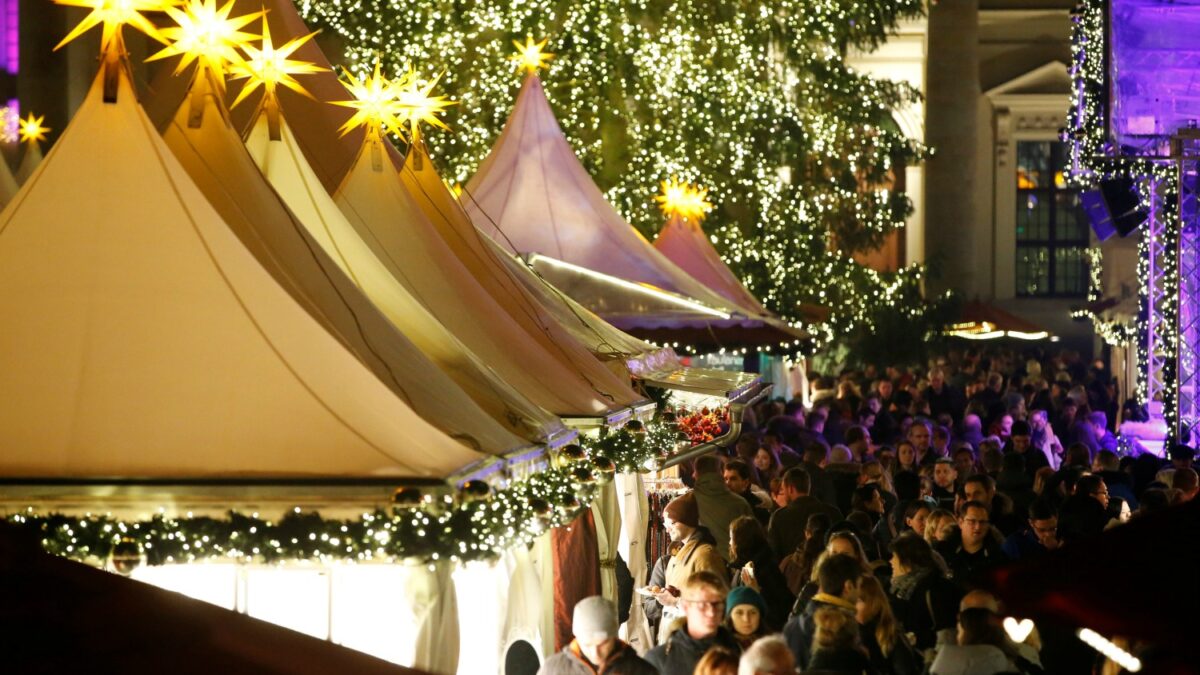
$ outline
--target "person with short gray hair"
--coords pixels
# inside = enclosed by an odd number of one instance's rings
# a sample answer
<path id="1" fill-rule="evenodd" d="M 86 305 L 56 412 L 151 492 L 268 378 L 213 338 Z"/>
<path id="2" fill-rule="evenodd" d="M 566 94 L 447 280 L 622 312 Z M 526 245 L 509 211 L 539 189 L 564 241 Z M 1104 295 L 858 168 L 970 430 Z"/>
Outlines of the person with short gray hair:
<path id="1" fill-rule="evenodd" d="M 752 644 L 741 657 L 738 668 L 738 675 L 790 675 L 795 672 L 795 666 L 794 659 L 785 641 L 776 635 L 770 635 L 759 639 Z"/>
<path id="2" fill-rule="evenodd" d="M 637 655 L 636 649 L 618 638 L 618 621 L 616 609 L 612 603 L 600 596 L 591 596 L 578 602 L 574 608 L 572 626 L 574 638 L 563 650 L 549 657 L 538 671 L 538 675 L 593 675 L 598 672 L 607 672 L 634 675 L 656 675 L 658 671 L 649 663 Z"/>

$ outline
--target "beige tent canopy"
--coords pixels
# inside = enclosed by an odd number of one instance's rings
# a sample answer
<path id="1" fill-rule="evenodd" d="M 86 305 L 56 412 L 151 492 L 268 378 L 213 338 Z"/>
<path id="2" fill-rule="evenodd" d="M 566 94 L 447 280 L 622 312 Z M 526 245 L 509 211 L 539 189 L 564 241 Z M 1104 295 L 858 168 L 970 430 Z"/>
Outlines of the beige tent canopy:
<path id="1" fill-rule="evenodd" d="M 0 208 L 8 204 L 16 194 L 20 187 L 17 182 L 6 160 L 0 155 Z"/>
<path id="2" fill-rule="evenodd" d="M 402 184 L 384 141 L 374 134 L 365 144 L 333 198 L 361 238 L 395 278 L 460 339 L 513 386 L 541 406 L 563 416 L 598 416 L 639 402 L 643 399 L 630 388 L 628 378 L 617 378 L 555 322 L 535 316 L 536 308 L 527 299 L 504 294 L 496 279 L 477 278 L 448 245 L 441 230 L 434 225 Z M 429 156 L 417 155 L 423 167 L 431 167 Z M 261 134 L 258 128 L 252 138 Z"/>
<path id="3" fill-rule="evenodd" d="M 731 314 L 740 309 L 701 284 L 658 252 L 610 206 L 574 153 L 555 118 L 537 75 L 528 75 L 502 133 L 465 190 L 464 206 L 478 227 L 518 254 L 537 253 L 627 280 L 645 283 L 683 296 Z"/>
<path id="4" fill-rule="evenodd" d="M 6 318 L 0 342 L 0 470 L 8 477 L 309 475 L 340 476 L 387 474 L 446 476 L 481 457 L 422 420 L 279 285 L 206 200 L 137 106 L 127 74 L 121 69 L 115 103 L 104 103 L 100 76 L 70 126 L 0 218 L 0 314 Z"/>
<path id="5" fill-rule="evenodd" d="M 751 314 L 764 315 L 769 313 L 732 272 L 722 259 L 704 232 L 698 219 L 685 219 L 678 214 L 673 214 L 664 227 L 657 235 L 653 244 L 654 248 L 690 275 L 727 300 Z"/>
<path id="6" fill-rule="evenodd" d="M 379 378 L 433 425 L 492 454 L 504 452 L 531 440 L 543 440 L 562 430 L 561 422 L 515 397 L 511 402 L 501 396 L 505 385 L 480 390 L 484 410 L 372 304 L 290 212 L 260 172 L 204 79 L 197 81 L 195 93 L 203 98 L 203 113 L 198 126 L 189 126 L 190 101 L 186 100 L 164 132 L 164 139 L 211 203 L 274 276 L 310 313 L 354 352 Z M 456 344 L 424 310 L 412 302 L 405 327 L 429 325 L 439 349 L 450 350 Z M 471 367 L 465 377 L 472 378 L 479 368 Z M 488 383 L 480 379 L 467 379 L 471 382 Z"/>

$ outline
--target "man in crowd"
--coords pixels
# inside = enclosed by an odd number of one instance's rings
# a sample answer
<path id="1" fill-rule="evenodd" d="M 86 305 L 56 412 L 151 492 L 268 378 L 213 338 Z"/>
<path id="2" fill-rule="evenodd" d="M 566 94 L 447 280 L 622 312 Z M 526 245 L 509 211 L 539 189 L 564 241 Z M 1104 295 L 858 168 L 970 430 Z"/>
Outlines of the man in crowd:
<path id="1" fill-rule="evenodd" d="M 788 505 L 776 511 L 771 517 L 768 528 L 768 539 L 773 552 L 781 559 L 794 552 L 805 540 L 805 529 L 809 517 L 816 513 L 827 513 L 833 522 L 841 521 L 842 513 L 835 507 L 818 500 L 810 494 L 811 484 L 809 474 L 802 468 L 796 467 L 787 471 L 783 479 L 784 493 L 788 500 Z"/>
<path id="2" fill-rule="evenodd" d="M 1008 536 L 1002 548 L 1006 555 L 1011 559 L 1015 560 L 1041 554 L 1058 548 L 1060 544 L 1057 533 L 1058 527 L 1057 513 L 1048 501 L 1040 499 L 1031 504 L 1029 509 L 1028 528 Z"/>
<path id="3" fill-rule="evenodd" d="M 1110 496 L 1122 498 L 1127 502 L 1132 510 L 1136 510 L 1139 504 L 1134 494 L 1134 488 L 1132 476 L 1120 470 L 1120 460 L 1116 453 L 1110 450 L 1100 450 L 1095 456 L 1092 467 L 1093 472 L 1103 479 L 1109 490 Z"/>
<path id="4" fill-rule="evenodd" d="M 720 458 L 713 453 L 696 459 L 694 467 L 695 483 L 694 493 L 699 511 L 699 523 L 711 532 L 715 538 L 718 551 L 725 560 L 729 560 L 728 537 L 730 523 L 738 517 L 754 515 L 750 505 L 743 497 L 731 491 L 722 478 Z"/>
<path id="5" fill-rule="evenodd" d="M 1014 516 L 1011 510 L 1011 499 L 1003 495 L 996 495 L 996 482 L 989 476 L 980 474 L 968 477 L 962 486 L 965 501 L 975 501 L 984 505 L 988 510 L 991 524 L 999 530 L 1005 536 L 1010 535 L 1021 527 L 1020 519 Z"/>
<path id="6" fill-rule="evenodd" d="M 719 646 L 739 655 L 740 649 L 734 635 L 722 625 L 725 617 L 725 601 L 728 594 L 728 586 L 722 577 L 712 572 L 702 571 L 691 575 L 682 588 L 679 602 L 684 612 L 684 624 L 667 637 L 666 642 L 648 651 L 645 658 L 662 675 L 692 675 L 698 662 L 709 649 Z"/>
<path id="7" fill-rule="evenodd" d="M 938 458 L 932 450 L 932 433 L 931 424 L 926 419 L 918 419 L 913 421 L 908 431 L 908 439 L 913 445 L 916 455 L 916 461 L 918 465 L 933 464 Z"/>
<path id="8" fill-rule="evenodd" d="M 1050 465 L 1042 451 L 1031 451 L 1032 446 L 1030 425 L 1024 421 L 1017 421 L 1013 423 L 1010 439 L 1010 445 L 1007 451 L 1016 453 L 1024 459 L 1025 470 L 1028 476 L 1034 476 L 1038 469 Z"/>
<path id="9" fill-rule="evenodd" d="M 825 469 L 829 459 L 830 446 L 817 443 L 812 443 L 804 448 L 802 466 L 808 473 L 810 478 L 810 493 L 816 498 L 827 504 L 837 505 L 837 497 L 832 478 L 828 474 Z"/>
<path id="10" fill-rule="evenodd" d="M 768 508 L 771 496 L 752 482 L 750 468 L 747 463 L 739 459 L 734 459 L 726 462 L 723 471 L 723 477 L 725 484 L 731 492 L 741 497 L 749 504 L 756 519 L 765 526 L 769 523 L 770 513 Z"/>
<path id="11" fill-rule="evenodd" d="M 940 508 L 952 510 L 955 502 L 955 484 L 957 473 L 952 460 L 948 458 L 940 458 L 935 462 L 933 477 L 934 483 L 932 496 Z"/>
<path id="12" fill-rule="evenodd" d="M 1108 521 L 1109 491 L 1102 477 L 1092 474 L 1080 476 L 1075 484 L 1073 492 L 1062 505 L 1059 511 L 1059 533 L 1066 544 L 1075 540 L 1096 535 L 1102 532 Z"/>
<path id="13" fill-rule="evenodd" d="M 963 503 L 958 512 L 959 536 L 946 541 L 941 548 L 941 552 L 950 570 L 952 580 L 962 588 L 967 589 L 973 584 L 975 577 L 986 570 L 1004 563 L 1007 559 L 999 543 L 991 534 L 989 509 L 983 503 L 976 501 L 968 501 Z"/>
<path id="14" fill-rule="evenodd" d="M 618 619 L 614 606 L 601 596 L 592 596 L 579 601 L 574 608 L 572 624 L 573 640 L 561 651 L 549 657 L 538 671 L 538 675 L 594 675 L 598 673 L 611 672 L 632 675 L 655 675 L 658 671 L 649 663 L 638 656 L 635 649 L 618 638 Z"/>
<path id="15" fill-rule="evenodd" d="M 854 619 L 858 597 L 858 585 L 862 570 L 861 563 L 854 557 L 842 554 L 826 557 L 818 570 L 818 592 L 801 611 L 790 619 L 783 630 L 784 638 L 796 661 L 796 665 L 802 669 L 807 668 L 811 659 L 811 650 L 816 629 L 813 618 L 817 610 L 827 607 L 846 612 Z"/>

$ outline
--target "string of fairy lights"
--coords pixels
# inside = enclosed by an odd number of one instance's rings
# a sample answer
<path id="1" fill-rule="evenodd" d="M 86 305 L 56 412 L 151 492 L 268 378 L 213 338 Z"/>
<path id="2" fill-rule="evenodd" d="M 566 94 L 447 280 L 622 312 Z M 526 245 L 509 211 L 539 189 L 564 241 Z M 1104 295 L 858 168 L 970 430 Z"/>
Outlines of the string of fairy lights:
<path id="1" fill-rule="evenodd" d="M 1177 385 L 1175 376 L 1179 351 L 1178 328 L 1180 280 L 1177 251 L 1182 226 L 1177 207 L 1180 191 L 1177 169 L 1173 162 L 1121 155 L 1109 142 L 1104 111 L 1107 105 L 1106 76 L 1107 50 L 1105 0 L 1084 0 L 1072 13 L 1072 65 L 1070 71 L 1073 83 L 1066 135 L 1070 148 L 1070 164 L 1066 177 L 1077 187 L 1090 187 L 1107 180 L 1126 178 L 1136 181 L 1140 202 L 1150 209 L 1150 223 L 1139 240 L 1137 272 L 1141 310 L 1134 328 L 1114 326 L 1105 339 L 1137 340 L 1138 376 L 1136 395 L 1140 403 L 1148 403 L 1153 396 L 1151 379 L 1161 380 L 1164 385 L 1159 393 L 1168 430 L 1177 429 Z M 1161 372 L 1151 372 L 1151 362 L 1161 364 Z M 1100 323 L 1095 323 L 1098 331 L 1108 330 Z M 1152 340 L 1154 345 L 1154 355 L 1147 348 Z"/>
<path id="2" fill-rule="evenodd" d="M 1096 334 L 1109 345 L 1124 347 L 1135 343 L 1138 335 L 1138 328 L 1135 321 L 1130 321 L 1115 317 L 1109 317 L 1088 307 L 1084 307 L 1071 311 L 1072 318 L 1091 321 Z M 1090 247 L 1084 250 L 1089 272 L 1089 285 L 1087 293 L 1087 300 L 1089 304 L 1100 301 L 1104 297 L 1103 276 L 1103 253 L 1101 247 Z M 1137 378 L 1141 381 L 1141 373 Z M 1135 382 L 1135 388 L 1140 386 Z"/>
<path id="3" fill-rule="evenodd" d="M 105 514 L 68 515 L 27 510 L 7 516 L 6 521 L 38 538 L 45 551 L 93 564 L 111 560 L 116 570 L 126 572 L 142 562 L 153 565 L 218 560 L 237 562 L 331 561 L 436 563 L 494 559 L 512 547 L 529 543 L 551 528 L 566 525 L 591 504 L 602 485 L 612 480 L 614 473 L 634 473 L 654 469 L 687 442 L 669 414 L 648 423 L 633 422 L 598 439 L 582 439 L 580 445 L 569 445 L 556 452 L 550 466 L 497 490 L 480 480 L 463 483 L 457 495 L 439 496 L 412 486 L 396 490 L 390 507 L 369 511 L 350 519 L 327 518 L 297 507 L 279 519 L 232 511 L 219 518 L 188 513 L 175 517 L 160 513 L 146 519 L 124 519 Z"/>
<path id="4" fill-rule="evenodd" d="M 786 319 L 800 319 L 801 302 L 834 307 L 835 335 L 870 322 L 879 308 L 899 309 L 915 321 L 926 315 L 920 292 L 921 266 L 884 274 L 858 264 L 850 254 L 879 245 L 886 235 L 902 225 L 912 206 L 903 194 L 890 188 L 892 174 L 901 164 L 919 161 L 927 151 L 887 123 L 891 110 L 917 97 L 907 84 L 875 80 L 848 69 L 841 55 L 845 46 L 879 44 L 899 17 L 920 13 L 922 4 L 914 0 L 857 2 L 826 0 L 735 3 L 578 0 L 537 0 L 510 3 L 415 1 L 400 7 L 384 0 L 300 0 L 299 9 L 310 25 L 338 38 L 347 68 L 364 73 L 378 58 L 393 72 L 409 63 L 446 74 L 441 85 L 461 103 L 450 115 L 456 132 L 426 140 L 452 182 L 464 183 L 490 150 L 510 111 L 521 81 L 504 58 L 513 38 L 552 36 L 546 49 L 555 55 L 542 77 L 547 95 L 572 146 L 615 207 L 644 234 L 652 235 L 663 223 L 654 206 L 654 191 L 666 176 L 708 186 L 715 208 L 706 221 L 710 239 L 748 289 Z"/>

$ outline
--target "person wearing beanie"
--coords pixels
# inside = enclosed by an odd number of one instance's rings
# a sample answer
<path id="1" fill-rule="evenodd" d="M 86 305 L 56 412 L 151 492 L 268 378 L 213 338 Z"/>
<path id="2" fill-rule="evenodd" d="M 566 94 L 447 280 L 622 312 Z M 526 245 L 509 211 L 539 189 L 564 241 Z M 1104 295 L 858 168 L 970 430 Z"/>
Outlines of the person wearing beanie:
<path id="1" fill-rule="evenodd" d="M 765 602 L 761 594 L 747 586 L 739 586 L 732 589 L 726 599 L 726 612 L 725 625 L 744 650 L 758 639 L 769 634 L 764 621 L 767 610 Z"/>
<path id="2" fill-rule="evenodd" d="M 681 546 L 668 561 L 665 576 L 666 588 L 656 590 L 655 596 L 663 607 L 663 617 L 660 626 L 660 640 L 669 633 L 675 620 L 683 616 L 678 593 L 693 574 L 703 571 L 713 572 L 723 578 L 727 575 L 726 562 L 717 549 L 713 535 L 699 524 L 699 510 L 694 493 L 689 492 L 669 502 L 663 512 L 663 524 L 673 542 L 679 542 Z"/>
<path id="3" fill-rule="evenodd" d="M 628 644 L 618 639 L 618 621 L 616 609 L 609 601 L 600 596 L 591 596 L 578 602 L 574 609 L 572 627 L 574 638 L 564 649 L 548 658 L 538 671 L 538 675 L 600 675 L 606 673 L 625 675 L 656 675 L 658 670 L 638 656 L 635 649 Z"/>

